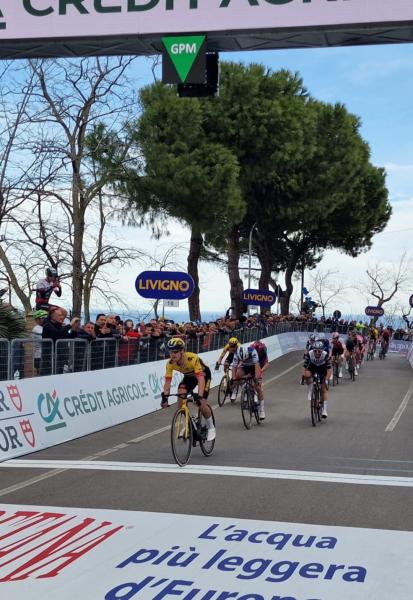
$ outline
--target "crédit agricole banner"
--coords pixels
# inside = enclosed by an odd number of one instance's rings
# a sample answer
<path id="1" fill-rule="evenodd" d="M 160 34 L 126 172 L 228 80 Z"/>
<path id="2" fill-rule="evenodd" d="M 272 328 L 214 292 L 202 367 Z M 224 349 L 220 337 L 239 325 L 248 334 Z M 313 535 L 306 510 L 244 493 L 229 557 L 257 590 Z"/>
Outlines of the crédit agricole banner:
<path id="1" fill-rule="evenodd" d="M 0 0 L 0 40 L 15 39 L 80 37 L 89 36 L 162 34 L 251 30 L 375 23 L 396 23 L 413 21 L 413 0 Z"/>

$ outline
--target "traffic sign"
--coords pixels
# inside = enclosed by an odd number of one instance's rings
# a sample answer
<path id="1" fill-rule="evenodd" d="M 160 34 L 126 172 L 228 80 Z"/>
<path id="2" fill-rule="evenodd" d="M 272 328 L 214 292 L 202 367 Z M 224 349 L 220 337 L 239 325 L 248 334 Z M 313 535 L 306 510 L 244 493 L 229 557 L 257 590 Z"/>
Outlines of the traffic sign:
<path id="1" fill-rule="evenodd" d="M 413 294 L 412 294 L 409 299 L 409 304 L 412 308 L 413 306 Z"/>
<path id="2" fill-rule="evenodd" d="M 376 317 L 382 317 L 384 314 L 384 309 L 381 307 L 367 306 L 365 309 L 365 313 L 367 316 Z"/>
<path id="3" fill-rule="evenodd" d="M 335 310 L 333 314 L 333 317 L 336 319 L 340 319 L 342 315 L 341 311 L 339 310 Z"/>
<path id="4" fill-rule="evenodd" d="M 162 79 L 163 83 L 172 83 L 205 84 L 206 76 L 206 68 L 205 35 L 199 35 L 196 36 L 163 37 L 162 40 L 165 50 L 163 53 L 162 72 Z"/>

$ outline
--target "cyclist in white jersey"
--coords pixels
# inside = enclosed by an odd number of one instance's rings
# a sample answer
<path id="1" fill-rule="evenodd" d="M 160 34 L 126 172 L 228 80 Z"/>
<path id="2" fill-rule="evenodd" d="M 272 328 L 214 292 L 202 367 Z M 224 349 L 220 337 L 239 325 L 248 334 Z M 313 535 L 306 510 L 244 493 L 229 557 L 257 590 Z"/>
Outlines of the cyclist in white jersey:
<path id="1" fill-rule="evenodd" d="M 332 370 L 331 361 L 329 353 L 324 350 L 324 345 L 322 341 L 317 341 L 309 351 L 304 360 L 303 371 L 304 379 L 308 387 L 308 399 L 311 400 L 313 381 L 313 377 L 316 373 L 319 374 L 321 381 L 321 394 L 323 403 L 322 416 L 323 418 L 327 418 L 327 408 L 328 394 L 326 381 L 330 378 Z"/>
<path id="2" fill-rule="evenodd" d="M 258 397 L 259 403 L 259 412 L 260 420 L 265 420 L 264 401 L 264 397 L 262 387 L 262 374 L 259 362 L 258 352 L 251 346 L 246 349 L 240 346 L 234 355 L 233 361 L 232 363 L 234 380 L 240 379 L 248 375 L 252 376 L 254 379 L 254 387 Z"/>

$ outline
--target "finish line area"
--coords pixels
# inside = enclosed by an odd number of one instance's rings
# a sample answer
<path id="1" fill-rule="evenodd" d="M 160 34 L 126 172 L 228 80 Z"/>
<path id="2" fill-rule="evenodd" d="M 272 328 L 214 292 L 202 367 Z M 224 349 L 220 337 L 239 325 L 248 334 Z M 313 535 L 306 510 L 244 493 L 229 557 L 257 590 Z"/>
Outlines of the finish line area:
<path id="1" fill-rule="evenodd" d="M 0 535 L 4 537 L 0 576 L 6 598 L 32 600 L 81 597 L 96 600 L 183 598 L 187 600 L 274 600 L 278 599 L 321 600 L 353 598 L 410 598 L 411 576 L 408 560 L 413 541 L 411 408 L 411 369 L 406 359 L 398 355 L 364 365 L 355 383 L 345 376 L 330 394 L 328 420 L 312 428 L 305 390 L 299 383 L 301 353 L 291 353 L 274 361 L 266 373 L 266 422 L 248 431 L 243 427 L 239 401 L 215 408 L 218 438 L 213 455 L 206 459 L 195 447 L 190 465 L 181 469 L 173 463 L 168 432 L 174 408 L 162 411 L 2 464 Z M 393 430 L 387 428 L 404 401 L 404 408 Z M 217 397 L 214 389 L 210 395 L 213 405 Z"/>

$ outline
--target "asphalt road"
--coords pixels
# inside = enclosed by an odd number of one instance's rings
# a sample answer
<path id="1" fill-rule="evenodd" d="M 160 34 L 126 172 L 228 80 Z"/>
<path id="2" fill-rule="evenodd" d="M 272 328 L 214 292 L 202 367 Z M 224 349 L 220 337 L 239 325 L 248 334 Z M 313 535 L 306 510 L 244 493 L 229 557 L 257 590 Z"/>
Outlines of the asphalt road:
<path id="1" fill-rule="evenodd" d="M 412 371 L 406 360 L 398 355 L 391 355 L 383 362 L 378 360 L 364 365 L 356 382 L 352 382 L 345 376 L 338 387 L 331 391 L 327 421 L 312 428 L 306 391 L 299 383 L 301 353 L 293 353 L 274 361 L 266 373 L 265 390 L 267 420 L 247 432 L 242 423 L 239 402 L 216 408 L 217 438 L 214 454 L 206 459 L 196 447 L 189 466 L 181 469 L 173 464 L 169 440 L 169 426 L 173 412 L 171 408 L 26 457 L 35 468 L 28 468 L 22 460 L 10 461 L 13 467 L 0 466 L 0 503 L 11 504 L 116 509 L 230 517 L 302 523 L 413 531 L 413 435 Z M 212 404 L 216 404 L 216 388 L 211 393 Z M 60 461 L 72 461 L 63 466 Z"/>

